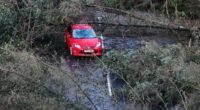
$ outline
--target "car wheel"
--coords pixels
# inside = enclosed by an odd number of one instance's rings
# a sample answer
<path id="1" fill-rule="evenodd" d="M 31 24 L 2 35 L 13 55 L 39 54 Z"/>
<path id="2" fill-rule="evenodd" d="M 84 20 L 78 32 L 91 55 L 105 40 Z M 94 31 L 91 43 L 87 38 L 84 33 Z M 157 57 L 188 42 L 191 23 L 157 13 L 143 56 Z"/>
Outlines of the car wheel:
<path id="1" fill-rule="evenodd" d="M 100 59 L 102 59 L 102 55 L 101 55 L 97 57 Z"/>

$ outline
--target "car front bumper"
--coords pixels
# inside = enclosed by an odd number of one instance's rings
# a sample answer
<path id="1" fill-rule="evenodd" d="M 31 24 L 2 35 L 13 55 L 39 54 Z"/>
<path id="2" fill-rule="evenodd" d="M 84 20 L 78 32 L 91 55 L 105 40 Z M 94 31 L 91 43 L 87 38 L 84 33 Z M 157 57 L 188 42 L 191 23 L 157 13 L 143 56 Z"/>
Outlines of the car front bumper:
<path id="1" fill-rule="evenodd" d="M 74 47 L 73 49 L 72 47 L 72 56 L 87 56 L 85 57 L 89 56 L 93 57 L 94 56 L 102 56 L 102 48 L 88 49 L 94 51 L 92 52 L 87 52 L 83 49 L 79 49 Z"/>

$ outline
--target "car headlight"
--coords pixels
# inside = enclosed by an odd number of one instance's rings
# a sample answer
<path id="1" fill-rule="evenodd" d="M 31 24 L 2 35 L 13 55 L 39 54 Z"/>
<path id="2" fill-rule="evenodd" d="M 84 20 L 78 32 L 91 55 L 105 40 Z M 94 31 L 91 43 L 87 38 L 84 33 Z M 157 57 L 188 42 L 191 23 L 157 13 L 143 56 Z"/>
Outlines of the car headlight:
<path id="1" fill-rule="evenodd" d="M 80 48 L 79 49 L 81 48 L 80 45 L 76 44 L 74 44 L 75 49 L 76 48 Z"/>
<path id="2" fill-rule="evenodd" d="M 101 42 L 98 42 L 97 46 L 96 44 L 96 48 L 99 48 L 101 46 Z"/>

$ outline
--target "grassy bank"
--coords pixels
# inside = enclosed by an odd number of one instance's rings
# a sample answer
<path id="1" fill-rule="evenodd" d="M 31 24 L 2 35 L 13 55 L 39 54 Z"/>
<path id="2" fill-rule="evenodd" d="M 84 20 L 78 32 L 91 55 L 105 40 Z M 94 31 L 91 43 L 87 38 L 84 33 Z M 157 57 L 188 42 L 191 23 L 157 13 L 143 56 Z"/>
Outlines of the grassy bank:
<path id="1" fill-rule="evenodd" d="M 3 110 L 61 110 L 72 109 L 81 110 L 85 108 L 75 103 L 68 102 L 65 96 L 65 91 L 69 88 L 74 87 L 74 83 L 65 75 L 69 73 L 62 72 L 55 62 L 57 61 L 50 60 L 46 58 L 42 58 L 34 54 L 33 52 L 29 51 L 18 50 L 11 45 L 3 45 L 0 50 L 0 88 L 0 109 Z M 70 71 L 71 70 L 65 70 Z"/>

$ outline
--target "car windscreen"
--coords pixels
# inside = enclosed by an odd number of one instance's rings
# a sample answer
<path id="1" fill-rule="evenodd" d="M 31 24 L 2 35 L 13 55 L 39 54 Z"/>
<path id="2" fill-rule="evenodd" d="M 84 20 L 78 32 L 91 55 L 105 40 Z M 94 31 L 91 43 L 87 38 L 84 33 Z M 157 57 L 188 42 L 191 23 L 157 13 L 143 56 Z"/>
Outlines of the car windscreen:
<path id="1" fill-rule="evenodd" d="M 73 37 L 76 38 L 96 38 L 96 35 L 93 29 L 76 29 L 74 30 L 73 31 Z"/>

